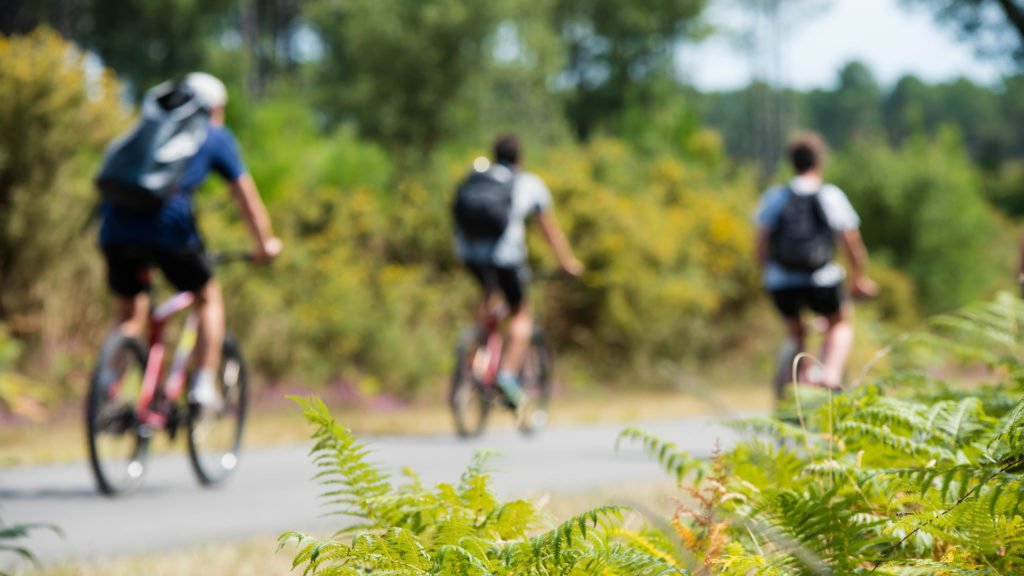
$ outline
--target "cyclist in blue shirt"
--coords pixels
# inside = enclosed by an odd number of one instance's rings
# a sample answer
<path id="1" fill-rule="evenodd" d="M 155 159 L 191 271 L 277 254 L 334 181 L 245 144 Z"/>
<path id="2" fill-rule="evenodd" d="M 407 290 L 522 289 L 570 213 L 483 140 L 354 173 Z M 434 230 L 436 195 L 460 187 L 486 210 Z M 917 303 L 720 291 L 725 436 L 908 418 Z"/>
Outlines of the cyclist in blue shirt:
<path id="1" fill-rule="evenodd" d="M 223 123 L 227 94 L 224 84 L 212 75 L 198 72 L 187 75 L 184 81 L 211 112 L 206 140 L 187 164 L 176 194 L 170 198 L 156 216 L 144 216 L 124 211 L 105 203 L 101 207 L 102 221 L 99 242 L 106 262 L 108 283 L 117 300 L 118 331 L 138 337 L 144 332 L 149 306 L 149 266 L 156 265 L 176 289 L 195 293 L 200 322 L 197 350 L 198 369 L 192 383 L 189 399 L 205 409 L 217 410 L 222 403 L 215 380 L 225 329 L 223 298 L 220 286 L 212 277 L 212 272 L 194 216 L 193 196 L 211 171 L 227 181 L 255 243 L 253 258 L 259 262 L 266 262 L 280 254 L 282 242 L 273 235 L 269 216 L 256 187 L 242 160 L 235 137 Z"/>

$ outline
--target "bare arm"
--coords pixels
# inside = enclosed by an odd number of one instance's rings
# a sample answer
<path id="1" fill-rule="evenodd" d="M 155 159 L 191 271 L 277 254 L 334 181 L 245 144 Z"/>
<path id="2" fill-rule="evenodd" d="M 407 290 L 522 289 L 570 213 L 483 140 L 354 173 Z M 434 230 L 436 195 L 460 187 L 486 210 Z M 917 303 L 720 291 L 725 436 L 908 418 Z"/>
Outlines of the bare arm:
<path id="1" fill-rule="evenodd" d="M 238 205 L 249 230 L 257 246 L 255 252 L 256 258 L 261 261 L 268 261 L 274 257 L 281 251 L 282 245 L 280 240 L 273 236 L 269 215 L 257 189 L 255 182 L 249 174 L 244 174 L 230 184 L 232 196 Z"/>
<path id="2" fill-rule="evenodd" d="M 755 257 L 759 268 L 763 270 L 767 265 L 769 257 L 770 241 L 770 231 L 764 227 L 759 227 L 757 231 L 755 250 Z"/>
<path id="3" fill-rule="evenodd" d="M 877 285 L 867 276 L 865 270 L 868 258 L 868 254 L 858 229 L 853 229 L 839 233 L 841 243 L 848 257 L 851 268 L 853 294 L 859 296 L 875 296 L 878 291 Z"/>
<path id="4" fill-rule="evenodd" d="M 550 211 L 544 211 L 539 213 L 537 217 L 543 234 L 546 240 L 551 247 L 562 269 L 570 275 L 577 276 L 582 273 L 584 266 L 574 255 L 560 227 Z"/>

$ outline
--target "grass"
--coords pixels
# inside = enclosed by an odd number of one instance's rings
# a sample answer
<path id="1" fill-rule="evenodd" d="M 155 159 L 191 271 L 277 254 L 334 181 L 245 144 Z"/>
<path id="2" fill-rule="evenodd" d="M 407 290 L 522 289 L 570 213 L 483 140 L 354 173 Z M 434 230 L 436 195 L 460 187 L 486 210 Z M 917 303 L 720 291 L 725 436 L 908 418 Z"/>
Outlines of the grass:
<path id="1" fill-rule="evenodd" d="M 177 576 L 191 574 L 229 575 L 236 576 L 255 576 L 288 574 L 291 569 L 291 557 L 287 549 L 275 554 L 276 545 L 274 536 L 235 543 L 212 543 L 193 549 L 146 554 L 120 558 L 77 562 L 58 565 L 29 571 L 15 572 L 13 576 L 133 576 L 144 574 L 148 576 Z"/>
<path id="2" fill-rule="evenodd" d="M 618 390 L 567 391 L 556 395 L 552 402 L 551 417 L 553 426 L 659 420 L 700 415 L 767 410 L 771 401 L 768 387 L 718 386 L 712 389 L 691 382 L 682 392 L 652 391 L 629 392 Z M 65 410 L 45 423 L 0 426 L 0 467 L 79 461 L 86 458 L 86 443 L 80 411 Z M 446 405 L 440 401 L 424 401 L 409 405 L 378 407 L 367 405 L 351 406 L 327 399 L 332 411 L 338 420 L 361 435 L 411 435 L 452 433 L 452 425 Z M 263 398 L 253 406 L 247 421 L 245 443 L 249 447 L 308 441 L 309 429 L 299 410 L 279 392 Z M 184 446 L 181 434 L 175 446 L 169 446 L 161 434 L 154 446 L 155 451 L 184 451 Z M 493 414 L 488 426 L 492 429 L 511 428 L 512 419 Z"/>
<path id="3" fill-rule="evenodd" d="M 63 564 L 32 571 L 15 572 L 12 576 L 132 576 L 143 574 L 150 576 L 178 576 L 184 574 L 230 574 L 234 576 L 277 576 L 290 573 L 294 550 L 287 547 L 278 552 L 274 534 L 263 538 L 253 539 L 240 542 L 209 543 L 197 548 Z M 632 506 L 649 516 L 668 517 L 675 509 L 674 500 L 680 493 L 670 481 L 654 484 L 613 486 L 577 494 L 537 494 L 529 496 L 547 502 L 546 508 L 558 519 L 566 519 L 591 508 L 610 503 Z M 630 494 L 628 502 L 622 499 L 621 494 Z"/>

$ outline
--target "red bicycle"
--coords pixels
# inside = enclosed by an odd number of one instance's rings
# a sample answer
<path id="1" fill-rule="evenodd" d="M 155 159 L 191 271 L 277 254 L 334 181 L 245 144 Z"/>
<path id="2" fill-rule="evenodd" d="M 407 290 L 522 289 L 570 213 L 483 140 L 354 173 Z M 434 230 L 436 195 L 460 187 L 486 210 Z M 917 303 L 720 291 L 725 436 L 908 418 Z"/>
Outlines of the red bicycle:
<path id="1" fill-rule="evenodd" d="M 103 344 L 89 386 L 85 416 L 91 467 L 99 490 L 107 495 L 129 492 L 140 486 L 145 474 L 151 439 L 157 431 L 164 431 L 173 442 L 180 428 L 185 428 L 190 460 L 200 485 L 211 486 L 227 478 L 237 468 L 247 403 L 247 371 L 241 351 L 231 337 L 225 337 L 217 383 L 224 407 L 211 415 L 184 401 L 189 369 L 198 336 L 199 316 L 192 306 L 195 300 L 193 293 L 182 292 L 174 295 L 150 310 L 148 341 L 118 333 L 111 334 Z M 167 352 L 164 337 L 169 322 L 174 316 L 188 311 L 164 377 Z M 252 260 L 249 254 L 219 254 L 210 257 L 215 264 Z"/>
<path id="2" fill-rule="evenodd" d="M 497 375 L 501 362 L 504 340 L 500 327 L 508 312 L 508 307 L 501 303 L 490 306 L 484 324 L 468 327 L 463 331 L 456 348 L 455 366 L 449 396 L 449 403 L 457 435 L 464 438 L 476 437 L 482 433 L 491 410 L 495 404 L 506 405 L 504 395 L 497 384 Z M 551 389 L 550 378 L 554 356 L 542 329 L 536 323 L 520 372 L 521 400 L 515 411 L 519 431 L 524 434 L 530 434 L 547 425 Z M 559 275 L 550 279 L 563 278 Z"/>

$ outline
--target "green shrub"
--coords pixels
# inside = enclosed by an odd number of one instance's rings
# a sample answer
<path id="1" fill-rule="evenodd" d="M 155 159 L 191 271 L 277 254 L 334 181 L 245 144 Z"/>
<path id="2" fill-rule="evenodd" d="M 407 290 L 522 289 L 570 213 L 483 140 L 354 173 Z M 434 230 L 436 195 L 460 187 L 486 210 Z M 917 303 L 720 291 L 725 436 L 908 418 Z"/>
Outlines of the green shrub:
<path id="1" fill-rule="evenodd" d="M 369 382 L 369 387 L 409 395 L 441 383 L 451 366 L 451 349 L 460 328 L 470 320 L 477 289 L 453 256 L 449 204 L 454 186 L 470 164 L 473 154 L 442 154 L 420 172 L 397 175 L 383 152 L 343 131 L 327 136 L 318 135 L 306 113 L 284 101 L 258 109 L 241 133 L 248 162 L 273 214 L 275 229 L 287 245 L 283 259 L 267 272 L 224 271 L 230 323 L 243 337 L 257 370 L 274 378 L 297 378 L 319 382 L 341 376 Z M 580 281 L 544 290 L 547 324 L 562 353 L 578 357 L 596 379 L 608 380 L 664 360 L 699 361 L 728 347 L 733 332 L 708 329 L 725 318 L 736 319 L 758 294 L 749 252 L 753 232 L 748 218 L 750 197 L 746 181 L 723 181 L 716 173 L 669 154 L 650 159 L 619 141 L 601 140 L 586 148 L 552 148 L 528 166 L 547 180 L 555 197 L 556 213 L 590 272 Z M 203 226 L 212 246 L 248 244 L 235 210 L 215 187 L 200 196 Z M 536 234 L 530 238 L 534 268 L 554 269 L 550 253 Z M 716 143 L 702 134 L 698 147 L 706 154 Z M 619 358 L 615 365 L 598 359 Z"/>
<path id="2" fill-rule="evenodd" d="M 277 86 L 266 100 L 229 107 L 245 159 L 272 213 L 275 230 L 285 241 L 284 257 L 268 270 L 229 268 L 218 271 L 227 295 L 229 326 L 239 335 L 256 372 L 272 381 L 299 380 L 313 385 L 342 378 L 375 390 L 410 396 L 442 386 L 451 363 L 451 349 L 477 298 L 476 288 L 453 257 L 449 205 L 453 187 L 482 149 L 468 150 L 456 139 L 412 168 L 345 128 L 325 134 L 303 95 Z M 582 368 L 582 381 L 660 383 L 661 366 L 702 366 L 736 350 L 771 348 L 776 335 L 749 329 L 765 306 L 752 256 L 755 181 L 744 169 L 730 171 L 718 135 L 700 130 L 681 112 L 680 125 L 656 141 L 596 138 L 586 145 L 540 143 L 526 152 L 526 168 L 537 172 L 550 184 L 558 217 L 588 270 L 579 282 L 545 286 L 533 291 L 559 356 Z M 89 215 L 96 199 L 90 185 L 102 144 L 130 119 L 117 101 L 117 84 L 106 72 L 95 78 L 86 73 L 79 54 L 50 32 L 0 43 L 0 207 L 0 318 L 25 347 L 20 369 L 39 380 L 82 383 L 96 344 L 109 322 L 109 305 Z M 838 157 L 834 173 L 864 218 L 864 232 L 884 290 L 858 346 L 885 339 L 889 323 L 905 328 L 922 313 L 950 307 L 990 291 L 1007 259 L 978 255 L 1003 251 L 1012 258 L 1005 229 L 980 196 L 977 174 L 951 135 L 935 142 L 916 142 L 898 150 L 866 145 Z M 222 184 L 213 179 L 198 197 L 199 221 L 211 249 L 247 248 L 251 241 Z M 534 269 L 553 270 L 555 262 L 536 233 L 529 238 Z"/>
<path id="3" fill-rule="evenodd" d="M 1000 277 L 1009 277 L 1016 244 L 983 196 L 978 171 L 971 165 L 960 139 L 954 132 L 947 131 L 934 141 L 913 140 L 896 151 L 876 142 L 862 143 L 839 155 L 830 169 L 830 177 L 844 188 L 861 217 L 863 237 L 872 255 L 907 274 L 914 281 L 923 312 L 930 313 L 945 311 L 988 296 Z"/>
<path id="4" fill-rule="evenodd" d="M 75 350 L 72 340 L 84 334 L 96 335 L 106 327 L 101 270 L 95 255 L 94 231 L 90 219 L 97 200 L 91 181 L 104 145 L 125 126 L 129 118 L 119 100 L 121 88 L 109 72 L 87 67 L 84 54 L 52 32 L 42 29 L 27 35 L 0 39 L 0 318 L 16 336 L 32 344 L 27 354 L 44 353 L 36 368 L 56 384 L 52 366 L 61 364 L 58 350 Z"/>
<path id="5" fill-rule="evenodd" d="M 45 388 L 19 372 L 18 365 L 23 352 L 23 347 L 20 342 L 11 337 L 9 332 L 4 324 L 0 323 L 0 411 L 28 417 L 38 417 L 42 415 L 41 409 L 44 401 L 47 397 Z"/>

